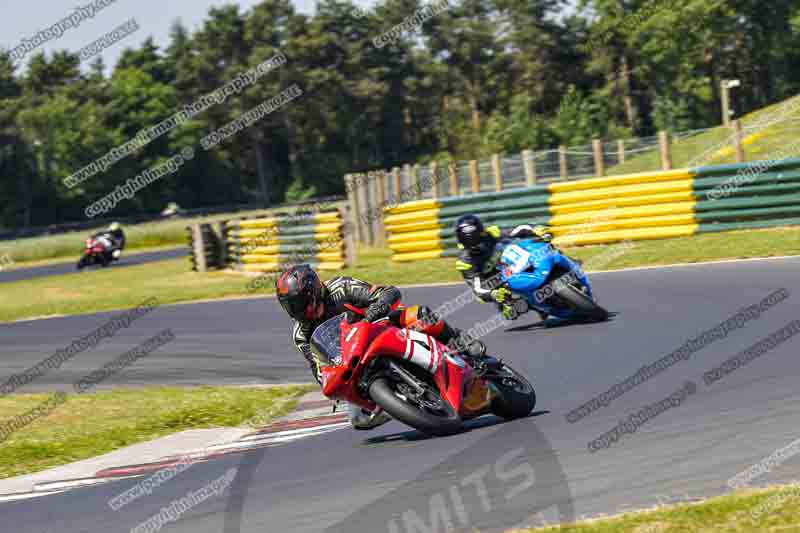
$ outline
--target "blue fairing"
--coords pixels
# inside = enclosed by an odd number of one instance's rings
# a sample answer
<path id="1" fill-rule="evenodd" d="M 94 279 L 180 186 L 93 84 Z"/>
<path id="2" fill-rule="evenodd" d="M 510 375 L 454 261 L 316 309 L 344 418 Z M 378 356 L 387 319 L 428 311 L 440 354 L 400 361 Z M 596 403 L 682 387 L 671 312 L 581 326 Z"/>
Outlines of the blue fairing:
<path id="1" fill-rule="evenodd" d="M 577 264 L 568 257 L 560 253 L 549 244 L 533 240 L 519 240 L 506 243 L 498 266 L 502 281 L 506 282 L 512 291 L 523 296 L 527 299 L 529 306 L 561 318 L 569 318 L 572 312 L 565 309 L 556 308 L 545 303 L 537 301 L 536 292 L 546 284 L 554 267 L 559 266 L 561 270 L 574 272 L 575 279 L 586 288 L 588 295 L 592 295 L 588 279 Z"/>

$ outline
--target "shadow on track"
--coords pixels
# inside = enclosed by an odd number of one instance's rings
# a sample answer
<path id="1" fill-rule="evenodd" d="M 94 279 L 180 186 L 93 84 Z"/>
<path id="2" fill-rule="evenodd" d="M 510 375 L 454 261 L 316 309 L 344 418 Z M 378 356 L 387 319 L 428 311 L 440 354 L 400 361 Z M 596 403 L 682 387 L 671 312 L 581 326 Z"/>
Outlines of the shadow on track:
<path id="1" fill-rule="evenodd" d="M 385 434 L 377 437 L 372 437 L 364 440 L 362 444 L 371 445 L 401 442 L 412 442 L 425 441 L 431 439 L 456 438 L 466 433 L 479 429 L 501 425 L 512 422 L 493 415 L 488 415 L 464 422 L 462 431 L 453 435 L 443 436 L 438 436 L 428 435 L 413 429 L 396 433 Z M 524 418 L 530 418 L 540 416 L 551 412 L 543 409 L 539 411 L 534 411 Z"/>
<path id="2" fill-rule="evenodd" d="M 473 429 L 482 428 L 488 430 L 464 449 L 455 450 L 435 465 L 411 480 L 400 480 L 402 485 L 355 510 L 343 520 L 328 527 L 323 533 L 373 533 L 377 531 L 396 533 L 437 530 L 437 524 L 443 524 L 448 532 L 503 531 L 517 526 L 572 522 L 576 519 L 570 486 L 557 454 L 548 439 L 536 423 L 536 417 L 547 412 L 538 411 L 526 418 L 498 423 L 494 416 L 485 421 L 475 420 Z M 243 455 L 227 501 L 223 533 L 240 533 L 250 484 L 261 462 L 265 459 L 268 448 L 249 451 Z"/>
<path id="3" fill-rule="evenodd" d="M 539 330 L 552 329 L 571 326 L 599 324 L 610 322 L 620 313 L 614 312 L 609 312 L 608 319 L 600 322 L 594 321 L 574 319 L 563 319 L 551 317 L 543 321 L 508 328 L 503 331 L 507 332 L 513 332 Z"/>

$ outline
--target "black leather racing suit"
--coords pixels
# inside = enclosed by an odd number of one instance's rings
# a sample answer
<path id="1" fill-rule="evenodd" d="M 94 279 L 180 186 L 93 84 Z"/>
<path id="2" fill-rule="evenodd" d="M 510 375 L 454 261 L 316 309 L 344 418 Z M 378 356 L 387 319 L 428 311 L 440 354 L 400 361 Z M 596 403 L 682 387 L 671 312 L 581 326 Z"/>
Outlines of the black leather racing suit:
<path id="1" fill-rule="evenodd" d="M 348 304 L 365 310 L 365 319 L 376 320 L 387 316 L 396 327 L 410 327 L 423 331 L 458 350 L 462 355 L 477 357 L 485 353 L 485 347 L 475 340 L 465 341 L 463 345 L 453 343 L 460 340 L 461 331 L 453 327 L 426 306 L 412 306 L 413 312 L 411 317 L 399 310 L 392 312 L 390 307 L 399 302 L 401 295 L 400 290 L 392 286 L 374 286 L 366 282 L 348 277 L 338 276 L 325 283 L 324 302 L 324 315 L 319 321 L 296 321 L 293 330 L 293 341 L 308 362 L 316 381 L 321 384 L 321 373 L 318 362 L 314 356 L 309 343 L 315 328 L 324 321 L 348 311 L 343 305 Z"/>
<path id="2" fill-rule="evenodd" d="M 393 305 L 402 298 L 400 290 L 392 286 L 374 286 L 364 281 L 342 276 L 338 276 L 324 283 L 325 287 L 324 296 L 325 315 L 318 321 L 296 321 L 293 328 L 293 341 L 308 362 L 317 381 L 321 384 L 321 376 L 318 362 L 313 355 L 310 344 L 310 340 L 315 328 L 323 322 L 346 311 L 345 304 L 367 309 Z"/>
<path id="3" fill-rule="evenodd" d="M 496 268 L 505 246 L 511 238 L 509 230 L 502 230 L 497 226 L 488 226 L 486 230 L 486 234 L 482 239 L 480 245 L 474 250 L 463 250 L 457 260 L 456 267 L 461 273 L 465 281 L 470 287 L 477 298 L 484 302 L 490 302 L 494 301 L 491 295 L 492 290 L 497 289 L 502 283 L 498 272 Z M 526 229 L 518 231 L 512 239 L 538 239 L 537 235 Z"/>

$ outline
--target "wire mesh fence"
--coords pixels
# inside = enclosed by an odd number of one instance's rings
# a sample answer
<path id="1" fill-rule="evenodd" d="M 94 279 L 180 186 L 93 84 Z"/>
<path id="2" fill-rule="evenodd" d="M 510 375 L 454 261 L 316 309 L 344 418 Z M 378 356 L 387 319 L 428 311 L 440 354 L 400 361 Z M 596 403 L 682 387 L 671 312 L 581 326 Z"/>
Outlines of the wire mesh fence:
<path id="1" fill-rule="evenodd" d="M 501 159 L 501 173 L 503 177 L 503 183 L 505 188 L 514 188 L 527 186 L 523 158 L 521 154 L 508 156 Z"/>
<path id="2" fill-rule="evenodd" d="M 739 134 L 733 126 L 683 131 L 667 134 L 666 147 L 661 146 L 660 136 L 656 136 L 600 141 L 595 143 L 529 152 L 529 160 L 522 154 L 498 154 L 499 166 L 490 158 L 473 161 L 439 161 L 433 177 L 429 164 L 409 165 L 383 173 L 384 203 L 393 205 L 409 199 L 443 197 L 525 187 L 532 183 L 545 184 L 559 181 L 582 179 L 604 175 L 615 175 L 662 170 L 667 160 L 673 169 L 737 162 L 737 160 L 774 159 L 800 155 L 800 117 L 776 115 L 760 120 L 750 119 L 742 123 Z M 376 202 L 380 192 L 377 188 L 368 195 L 370 204 Z M 737 138 L 741 149 L 737 155 Z M 418 183 L 421 191 L 417 192 Z"/>

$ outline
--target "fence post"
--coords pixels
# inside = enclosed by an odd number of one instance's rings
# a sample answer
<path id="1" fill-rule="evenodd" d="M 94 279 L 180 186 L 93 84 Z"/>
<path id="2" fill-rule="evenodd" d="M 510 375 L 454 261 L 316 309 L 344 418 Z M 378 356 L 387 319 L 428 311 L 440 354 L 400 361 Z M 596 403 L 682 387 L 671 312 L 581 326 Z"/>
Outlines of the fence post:
<path id="1" fill-rule="evenodd" d="M 503 190 L 502 166 L 499 154 L 493 154 L 491 158 L 491 163 L 493 171 L 495 186 L 495 191 L 498 192 Z"/>
<path id="2" fill-rule="evenodd" d="M 389 182 L 389 172 L 382 170 L 378 176 L 378 192 L 381 198 L 380 209 L 381 207 L 380 216 L 380 246 L 386 246 L 386 209 L 391 205 L 389 202 L 389 192 L 388 188 Z"/>
<path id="3" fill-rule="evenodd" d="M 449 195 L 455 197 L 460 196 L 460 189 L 458 171 L 455 161 L 451 160 L 448 163 L 449 187 Z"/>
<path id="4" fill-rule="evenodd" d="M 398 203 L 391 198 L 391 193 L 390 189 L 391 185 L 391 169 L 387 169 L 382 171 L 381 178 L 382 193 L 385 206 L 393 206 Z"/>
<path id="5" fill-rule="evenodd" d="M 732 122 L 734 131 L 734 135 L 735 153 L 737 163 L 741 163 L 745 162 L 746 158 L 743 145 L 743 131 L 741 122 L 738 118 Z"/>
<path id="6" fill-rule="evenodd" d="M 202 228 L 200 224 L 192 224 L 189 228 L 191 235 L 195 269 L 198 272 L 206 272 L 207 268 L 205 249 L 205 245 L 204 241 Z"/>
<path id="7" fill-rule="evenodd" d="M 624 163 L 625 162 L 626 154 L 624 140 L 623 139 L 617 140 L 618 162 L 620 163 Z"/>
<path id="8" fill-rule="evenodd" d="M 438 198 L 439 194 L 438 165 L 437 161 L 432 161 L 429 165 L 429 170 L 431 181 L 432 197 L 434 200 Z"/>
<path id="9" fill-rule="evenodd" d="M 533 151 L 529 150 L 524 150 L 522 154 L 524 170 L 526 178 L 526 185 L 529 187 L 536 185 L 537 180 L 535 163 Z"/>
<path id="10" fill-rule="evenodd" d="M 348 225 L 347 221 L 353 219 L 349 206 L 338 208 L 343 224 L 343 232 L 345 262 L 345 266 L 354 266 L 356 259 L 356 247 L 354 238 L 353 225 Z"/>
<path id="11" fill-rule="evenodd" d="M 469 165 L 471 180 L 471 187 L 473 193 L 480 193 L 480 178 L 478 162 L 477 160 L 470 160 Z"/>
<path id="12" fill-rule="evenodd" d="M 568 170 L 567 161 L 566 146 L 560 144 L 559 149 L 559 156 L 560 178 L 562 180 L 568 180 Z"/>
<path id="13" fill-rule="evenodd" d="M 360 198 L 361 209 L 358 214 L 358 222 L 363 232 L 364 239 L 363 242 L 369 245 L 373 245 L 373 236 L 372 229 L 368 215 L 369 213 L 370 200 L 369 195 L 369 181 L 368 177 L 362 173 L 359 173 L 358 187 Z"/>
<path id="14" fill-rule="evenodd" d="M 378 187 L 378 175 L 372 171 L 367 172 L 368 179 L 369 195 L 368 208 L 365 210 L 367 214 L 367 222 L 371 228 L 371 244 L 375 246 L 380 246 L 380 201 Z"/>
<path id="15" fill-rule="evenodd" d="M 671 149 L 669 141 L 669 137 L 667 132 L 662 130 L 663 131 L 659 131 L 659 140 L 662 164 L 662 170 L 672 170 L 672 160 Z"/>
<path id="16" fill-rule="evenodd" d="M 420 164 L 416 163 L 411 166 L 412 178 L 412 183 L 414 188 L 415 194 L 415 199 L 422 199 L 422 187 L 420 179 L 419 170 Z"/>
<path id="17" fill-rule="evenodd" d="M 354 183 L 354 179 L 352 174 L 346 174 L 344 178 L 346 191 L 347 192 L 348 202 L 350 208 L 349 213 L 352 230 L 356 235 L 356 240 L 359 242 L 364 242 L 364 237 L 358 219 L 358 215 L 360 211 L 358 192 Z"/>
<path id="18" fill-rule="evenodd" d="M 402 188 L 401 179 L 400 168 L 395 166 L 392 170 L 393 194 L 394 204 L 400 204 L 402 200 L 401 197 L 401 192 Z"/>
<path id="19" fill-rule="evenodd" d="M 378 170 L 375 178 L 377 193 L 373 217 L 375 221 L 376 235 L 376 246 L 383 247 L 386 243 L 386 233 L 384 220 L 385 214 L 384 210 L 388 203 L 387 192 L 385 186 L 385 180 L 386 174 L 384 170 Z"/>
<path id="20" fill-rule="evenodd" d="M 605 176 L 604 158 L 602 141 L 599 139 L 593 139 L 592 143 L 593 147 L 595 174 L 597 176 Z"/>
<path id="21" fill-rule="evenodd" d="M 227 230 L 225 221 L 221 221 L 216 223 L 212 223 L 211 227 L 216 237 L 219 246 L 217 260 L 217 267 L 223 269 L 227 267 L 228 257 L 228 253 Z"/>

